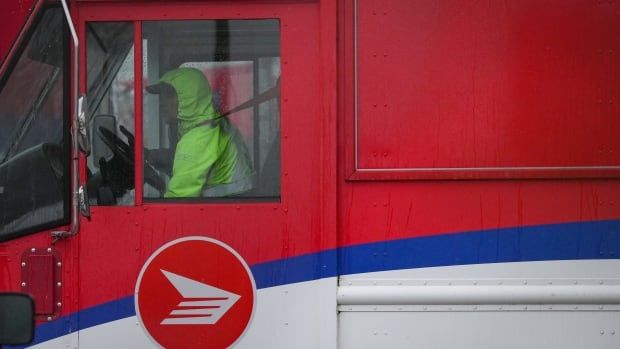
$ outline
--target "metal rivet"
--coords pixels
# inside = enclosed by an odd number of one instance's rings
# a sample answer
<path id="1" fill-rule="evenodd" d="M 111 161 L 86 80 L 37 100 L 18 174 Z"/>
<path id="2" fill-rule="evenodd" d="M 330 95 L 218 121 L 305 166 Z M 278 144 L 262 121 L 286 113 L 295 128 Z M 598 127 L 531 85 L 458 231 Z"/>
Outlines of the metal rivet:
<path id="1" fill-rule="evenodd" d="M 61 261 L 60 263 L 59 261 L 57 264 L 58 267 L 61 267 L 62 265 Z"/>
<path id="2" fill-rule="evenodd" d="M 32 253 L 36 252 L 36 249 L 35 248 L 31 248 L 31 252 L 34 252 Z"/>
<path id="3" fill-rule="evenodd" d="M 611 335 L 615 335 L 615 330 L 613 330 L 609 333 L 611 333 Z"/>
<path id="4" fill-rule="evenodd" d="M 52 321 L 52 317 L 47 317 L 47 321 Z"/>
<path id="5" fill-rule="evenodd" d="M 61 301 L 60 303 L 59 301 L 57 304 L 57 307 L 61 307 L 62 305 Z"/>
<path id="6" fill-rule="evenodd" d="M 605 332 L 602 330 L 600 331 L 600 335 L 604 335 Z"/>
<path id="7" fill-rule="evenodd" d="M 52 252 L 52 249 L 51 248 L 47 248 L 47 252 Z"/>
<path id="8" fill-rule="evenodd" d="M 21 285 L 22 287 L 26 287 L 26 283 L 24 282 L 22 282 Z"/>
<path id="9" fill-rule="evenodd" d="M 23 261 L 21 264 L 22 267 L 25 267 L 26 265 L 25 261 L 24 263 Z"/>
<path id="10" fill-rule="evenodd" d="M 60 283 L 59 281 L 57 284 L 57 287 L 61 287 L 62 285 L 61 281 Z"/>

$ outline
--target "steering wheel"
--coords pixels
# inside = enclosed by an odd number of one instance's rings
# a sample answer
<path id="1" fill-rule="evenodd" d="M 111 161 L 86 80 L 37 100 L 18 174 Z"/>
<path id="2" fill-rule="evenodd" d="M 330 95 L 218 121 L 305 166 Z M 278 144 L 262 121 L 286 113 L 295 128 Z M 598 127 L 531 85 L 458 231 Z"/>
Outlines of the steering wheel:
<path id="1" fill-rule="evenodd" d="M 102 127 L 98 127 L 97 132 L 102 141 L 111 149 L 115 157 L 117 157 L 127 166 L 133 169 L 134 167 L 134 136 L 122 126 L 120 126 L 121 130 L 125 135 L 128 138 L 129 144 L 125 142 L 114 133 L 106 128 Z M 143 173 L 145 182 L 149 184 L 161 192 L 166 191 L 166 186 L 165 182 L 151 164 L 144 160 L 144 173 Z"/>

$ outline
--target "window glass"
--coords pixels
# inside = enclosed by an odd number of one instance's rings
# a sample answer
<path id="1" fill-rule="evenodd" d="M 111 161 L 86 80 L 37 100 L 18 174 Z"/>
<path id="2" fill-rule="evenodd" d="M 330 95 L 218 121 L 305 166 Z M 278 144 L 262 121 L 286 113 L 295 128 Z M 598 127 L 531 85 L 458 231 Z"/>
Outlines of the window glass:
<path id="1" fill-rule="evenodd" d="M 54 7 L 43 10 L 30 36 L 26 38 L 24 46 L 0 84 L 0 241 L 24 233 L 68 223 L 70 183 L 69 166 L 70 151 L 68 125 L 68 106 L 65 100 L 66 76 L 66 54 L 67 50 L 66 31 L 62 10 Z"/>
<path id="2" fill-rule="evenodd" d="M 279 90 L 280 68 L 279 20 L 202 20 L 193 21 L 143 22 L 145 91 L 144 96 L 144 195 L 146 199 L 231 198 L 238 200 L 247 198 L 280 199 L 280 161 Z"/>
<path id="3" fill-rule="evenodd" d="M 134 72 L 133 24 L 129 22 L 98 22 L 87 24 L 87 94 L 89 105 L 90 132 L 92 143 L 92 155 L 88 157 L 88 187 L 91 203 L 95 205 L 134 205 Z"/>

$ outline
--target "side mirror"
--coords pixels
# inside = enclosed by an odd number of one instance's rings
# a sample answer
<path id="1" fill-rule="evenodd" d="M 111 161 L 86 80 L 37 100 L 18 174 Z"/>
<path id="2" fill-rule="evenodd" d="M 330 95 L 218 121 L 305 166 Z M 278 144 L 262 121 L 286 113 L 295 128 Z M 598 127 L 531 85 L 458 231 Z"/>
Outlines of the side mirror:
<path id="1" fill-rule="evenodd" d="M 87 121 L 86 117 L 87 109 L 87 101 L 86 96 L 81 95 L 78 100 L 78 136 L 78 142 L 80 149 L 85 156 L 89 156 L 91 149 L 87 129 Z"/>
<path id="2" fill-rule="evenodd" d="M 103 115 L 96 115 L 93 120 L 92 131 L 91 130 L 93 137 L 92 141 L 93 149 L 93 164 L 95 167 L 99 167 L 99 159 L 103 158 L 107 160 L 111 159 L 113 155 L 112 151 L 109 148 L 97 135 L 96 131 L 101 127 L 108 130 L 114 134 L 116 134 L 116 118 L 112 115 Z"/>
<path id="3" fill-rule="evenodd" d="M 22 345 L 30 343 L 34 336 L 35 317 L 34 310 L 34 302 L 32 298 L 26 294 L 14 293 L 0 293 L 0 345 Z"/>

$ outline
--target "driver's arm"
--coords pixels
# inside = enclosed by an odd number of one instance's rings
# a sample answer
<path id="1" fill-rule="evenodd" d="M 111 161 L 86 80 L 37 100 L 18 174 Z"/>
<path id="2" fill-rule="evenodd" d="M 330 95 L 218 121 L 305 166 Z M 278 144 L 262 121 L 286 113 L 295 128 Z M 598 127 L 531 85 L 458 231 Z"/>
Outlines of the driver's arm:
<path id="1" fill-rule="evenodd" d="M 214 128 L 204 127 L 197 127 L 187 132 L 178 142 L 174 158 L 172 177 L 169 182 L 168 189 L 164 196 L 165 198 L 186 197 L 199 197 L 206 181 L 208 171 L 217 159 L 220 132 L 218 127 Z"/>

